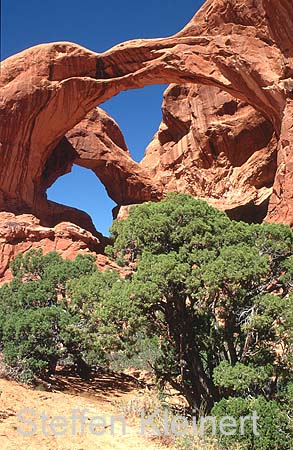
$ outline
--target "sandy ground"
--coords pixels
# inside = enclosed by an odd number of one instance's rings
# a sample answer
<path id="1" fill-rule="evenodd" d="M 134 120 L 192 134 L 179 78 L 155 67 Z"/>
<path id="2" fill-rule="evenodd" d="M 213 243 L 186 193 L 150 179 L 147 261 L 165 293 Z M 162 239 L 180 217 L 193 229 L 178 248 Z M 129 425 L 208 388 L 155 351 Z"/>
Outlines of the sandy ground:
<path id="1" fill-rule="evenodd" d="M 51 392 L 34 390 L 15 382 L 0 379 L 0 450 L 114 450 L 119 449 L 126 450 L 150 450 L 167 449 L 164 445 L 141 435 L 141 419 L 126 419 L 126 434 L 123 435 L 121 422 L 112 418 L 122 413 L 117 408 L 117 401 L 130 401 L 133 396 L 139 394 L 139 389 L 134 382 L 110 375 L 102 375 L 89 384 L 73 376 L 66 377 L 58 376 Z M 62 416 L 64 419 L 55 419 L 53 426 L 57 432 L 64 432 L 57 436 L 52 433 L 52 420 L 57 416 Z M 83 430 L 79 414 L 84 411 L 85 418 Z M 33 411 L 19 416 L 20 412 L 26 407 Z M 26 424 L 20 421 L 21 417 L 25 420 L 31 420 Z M 20 432 L 28 432 L 31 436 L 23 436 Z M 100 417 L 93 422 L 93 417 Z M 114 429 L 111 423 L 114 419 Z"/>

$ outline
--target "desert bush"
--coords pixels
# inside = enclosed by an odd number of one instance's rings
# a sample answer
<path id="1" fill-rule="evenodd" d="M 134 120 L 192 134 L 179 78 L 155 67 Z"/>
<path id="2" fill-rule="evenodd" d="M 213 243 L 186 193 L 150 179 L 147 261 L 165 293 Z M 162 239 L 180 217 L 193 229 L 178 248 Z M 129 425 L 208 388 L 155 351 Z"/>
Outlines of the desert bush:
<path id="1" fill-rule="evenodd" d="M 252 429 L 252 422 L 248 421 L 245 426 L 246 430 L 244 436 L 238 433 L 230 436 L 217 435 L 218 439 L 219 447 L 225 449 L 233 448 L 234 445 L 240 444 L 242 450 L 289 450 L 293 448 L 292 431 L 292 422 L 288 416 L 288 409 L 283 405 L 273 400 L 267 400 L 261 396 L 254 398 L 233 398 L 223 399 L 213 407 L 212 413 L 218 420 L 225 416 L 230 416 L 237 420 L 237 427 L 239 430 L 239 417 L 251 416 L 252 411 L 255 411 L 258 417 L 257 424 L 257 436 Z"/>
<path id="2" fill-rule="evenodd" d="M 12 270 L 14 277 L 10 284 L 3 285 L 0 289 L 0 342 L 6 370 L 22 381 L 31 382 L 35 376 L 45 377 L 54 372 L 58 362 L 69 357 L 76 366 L 78 373 L 83 377 L 87 378 L 90 373 L 90 366 L 105 361 L 105 349 L 101 347 L 97 327 L 95 323 L 95 312 L 99 298 L 95 298 L 95 304 L 79 299 L 83 295 L 82 287 L 88 285 L 87 296 L 91 296 L 90 288 L 92 277 L 96 277 L 95 284 L 106 289 L 110 285 L 117 279 L 117 275 L 102 274 L 97 270 L 94 258 L 88 255 L 84 256 L 79 256 L 74 260 L 63 260 L 57 253 L 53 252 L 43 256 L 41 251 L 32 250 L 23 255 L 18 255 L 12 264 Z M 86 282 L 80 281 L 79 290 L 74 288 L 74 283 L 81 278 L 85 278 Z"/>
<path id="3" fill-rule="evenodd" d="M 131 368 L 137 370 L 142 371 L 153 372 L 153 362 L 159 357 L 160 351 L 159 344 L 159 340 L 157 336 L 151 337 L 145 337 L 139 334 L 137 338 L 137 341 L 134 346 L 132 346 L 130 354 L 126 350 L 110 354 L 110 365 L 111 369 L 118 372 L 120 371 L 124 371 Z"/>
<path id="4" fill-rule="evenodd" d="M 116 408 L 124 417 L 131 418 L 141 418 L 142 413 L 145 413 L 146 416 L 152 415 L 155 411 L 163 409 L 164 407 L 168 407 L 168 403 L 164 402 L 164 396 L 158 389 L 154 388 L 146 388 L 142 390 L 136 395 L 129 399 L 125 400 L 119 400 L 113 403 Z"/>

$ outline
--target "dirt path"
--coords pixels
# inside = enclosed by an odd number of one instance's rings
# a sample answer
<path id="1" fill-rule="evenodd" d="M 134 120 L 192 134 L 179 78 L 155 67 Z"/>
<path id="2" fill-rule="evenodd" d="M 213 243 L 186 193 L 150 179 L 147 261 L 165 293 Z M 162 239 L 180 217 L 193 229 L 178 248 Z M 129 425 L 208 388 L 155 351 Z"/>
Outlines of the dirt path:
<path id="1" fill-rule="evenodd" d="M 113 418 L 121 413 L 115 406 L 116 401 L 129 399 L 139 393 L 139 388 L 132 382 L 103 375 L 90 384 L 82 382 L 74 377 L 59 377 L 55 380 L 59 391 L 48 392 L 44 391 L 37 391 L 11 381 L 0 379 L 0 450 L 7 450 L 129 450 L 155 450 L 168 448 L 163 445 L 141 436 L 140 420 L 126 419 L 126 434 L 122 435 L 122 422 Z M 64 435 L 57 436 L 52 433 L 52 417 L 62 416 L 63 426 L 53 425 L 57 431 L 63 431 Z M 28 408 L 32 410 L 29 414 L 21 416 L 33 421 L 29 424 L 21 423 L 18 416 L 19 412 L 24 408 Z M 84 429 L 79 418 L 80 411 L 84 411 L 85 419 Z M 32 432 L 35 426 L 35 434 L 28 436 L 21 436 L 20 431 Z M 93 417 L 100 417 L 93 422 Z M 61 419 L 55 420 L 60 424 Z"/>

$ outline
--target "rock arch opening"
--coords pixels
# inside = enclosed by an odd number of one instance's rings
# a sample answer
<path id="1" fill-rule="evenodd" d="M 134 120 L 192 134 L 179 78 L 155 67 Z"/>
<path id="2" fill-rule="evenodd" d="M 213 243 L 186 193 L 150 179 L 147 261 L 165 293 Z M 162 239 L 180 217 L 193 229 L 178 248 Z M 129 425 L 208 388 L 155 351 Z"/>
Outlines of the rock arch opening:
<path id="1" fill-rule="evenodd" d="M 50 187 L 57 178 L 70 170 L 73 164 L 92 170 L 105 187 L 107 193 L 113 202 L 104 197 L 104 203 L 112 206 L 138 203 L 148 200 L 158 200 L 162 194 L 169 191 L 186 192 L 206 200 L 220 209 L 225 210 L 232 219 L 253 222 L 261 222 L 266 216 L 276 171 L 276 150 L 277 144 L 272 124 L 246 102 L 238 100 L 226 92 L 212 86 L 187 84 L 169 86 L 165 91 L 162 107 L 162 122 L 146 150 L 136 156 L 138 160 L 145 154 L 140 164 L 133 160 L 118 124 L 102 108 L 95 108 L 60 141 L 47 161 L 42 176 L 44 189 Z M 81 201 L 70 205 L 75 206 L 82 210 L 78 212 L 68 209 L 64 210 L 63 216 L 91 231 L 94 229 L 90 218 L 81 212 L 88 211 L 99 229 L 99 223 L 95 219 L 95 209 L 84 207 Z M 156 108 L 161 111 L 161 95 L 165 86 L 161 86 L 156 101 Z M 56 197 L 50 198 L 69 205 L 70 199 L 65 201 Z M 108 213 L 108 226 L 112 222 Z M 126 95 L 121 95 L 122 105 Z M 100 205 L 96 204 L 97 211 Z"/>
<path id="2" fill-rule="evenodd" d="M 88 214 L 91 218 L 96 229 L 105 236 L 109 236 L 109 228 L 112 223 L 112 209 L 117 205 L 108 195 L 104 186 L 92 171 L 73 164 L 71 172 L 58 178 L 55 182 L 47 191 L 48 200 L 81 210 Z"/>
<path id="3" fill-rule="evenodd" d="M 163 93 L 168 85 L 152 85 L 144 88 L 123 92 L 102 105 L 104 110 L 97 108 L 83 121 L 67 133 L 66 137 L 61 140 L 48 159 L 43 172 L 43 185 L 47 191 L 47 200 L 59 203 L 68 207 L 77 209 L 88 214 L 97 230 L 107 236 L 109 227 L 112 222 L 112 209 L 123 203 L 129 204 L 130 200 L 127 191 L 123 193 L 123 181 L 120 187 L 121 178 L 131 178 L 131 171 L 138 171 L 138 176 L 143 176 L 143 171 L 137 164 L 143 157 L 147 146 L 157 131 L 162 118 L 162 109 Z M 123 130 L 123 135 L 120 129 L 120 125 Z M 126 137 L 129 145 L 125 143 Z M 141 201 L 138 197 L 136 202 Z"/>
<path id="4" fill-rule="evenodd" d="M 85 174 L 81 182 L 85 183 L 89 180 L 93 190 L 99 189 L 105 206 L 106 224 L 102 224 L 102 231 L 106 232 L 112 220 L 110 210 L 118 205 L 142 202 L 146 200 L 156 200 L 160 198 L 161 192 L 149 176 L 148 172 L 132 159 L 119 126 L 106 112 L 99 108 L 95 108 L 78 124 L 63 137 L 54 149 L 45 163 L 41 178 L 40 197 L 46 197 L 43 208 L 39 206 L 39 217 L 44 225 L 54 226 L 61 221 L 70 221 L 95 234 L 97 233 L 93 221 L 99 227 L 99 222 L 96 218 L 98 210 L 101 214 L 101 209 L 99 204 L 88 191 L 87 199 L 91 199 L 94 204 L 83 207 L 83 200 L 75 202 L 70 191 L 70 184 L 76 182 L 80 185 L 79 176 Z M 61 177 L 72 171 L 73 167 L 73 176 Z M 64 187 L 63 196 L 59 193 L 62 185 Z M 93 174 L 89 179 L 88 171 Z M 66 204 L 72 206 L 62 206 Z M 86 212 L 91 212 L 89 216 Z"/>
<path id="5" fill-rule="evenodd" d="M 146 148 L 157 131 L 162 120 L 162 110 L 163 94 L 169 85 L 162 85 L 150 85 L 143 88 L 125 91 L 107 101 L 100 106 L 118 123 L 127 144 L 130 154 L 134 161 L 139 162 L 143 159 Z"/>

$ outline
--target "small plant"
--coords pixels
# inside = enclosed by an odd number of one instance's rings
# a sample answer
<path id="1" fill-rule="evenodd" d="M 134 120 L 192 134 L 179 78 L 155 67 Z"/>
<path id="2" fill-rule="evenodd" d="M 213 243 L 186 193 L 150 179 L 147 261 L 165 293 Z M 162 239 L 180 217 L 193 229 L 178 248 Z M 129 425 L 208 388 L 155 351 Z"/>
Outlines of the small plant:
<path id="1" fill-rule="evenodd" d="M 117 257 L 116 260 L 116 264 L 120 267 L 124 267 L 126 263 L 125 262 L 123 258 L 121 257 Z"/>
<path id="2" fill-rule="evenodd" d="M 176 439 L 174 445 L 174 450 L 220 450 L 217 440 L 215 438 L 207 437 L 203 437 L 196 434 L 191 433 Z M 235 445 L 232 450 L 241 450 L 241 446 Z"/>
<path id="3" fill-rule="evenodd" d="M 135 346 L 132 350 L 131 354 L 125 351 L 122 351 L 114 353 L 110 356 L 110 366 L 112 370 L 122 372 L 129 369 L 133 369 L 141 371 L 153 372 L 152 364 L 160 355 L 159 340 L 157 336 L 152 337 L 148 337 L 138 336 L 137 341 Z"/>
<path id="4" fill-rule="evenodd" d="M 125 400 L 114 402 L 115 406 L 124 417 L 129 418 L 140 418 L 143 413 L 147 416 L 153 414 L 154 411 L 160 410 L 165 406 L 163 399 L 163 395 L 156 389 L 152 389 L 146 388 L 137 395 L 129 400 Z"/>
<path id="5" fill-rule="evenodd" d="M 219 450 L 216 438 L 207 436 L 201 436 L 197 433 L 194 433 L 190 423 L 190 428 L 185 435 L 181 437 L 177 437 L 170 429 L 166 430 L 166 421 L 169 425 L 175 420 L 178 415 L 178 411 L 167 402 L 165 394 L 156 389 L 147 389 L 136 396 L 129 400 L 118 401 L 114 403 L 115 407 L 123 417 L 134 420 L 139 420 L 143 417 L 147 419 L 154 414 L 152 422 L 159 433 L 158 436 L 152 428 L 146 430 L 146 434 L 149 439 L 155 440 L 169 447 L 173 450 Z M 189 420 L 189 416 L 185 415 L 185 410 L 179 414 Z M 237 445 L 234 450 L 238 450 Z"/>

